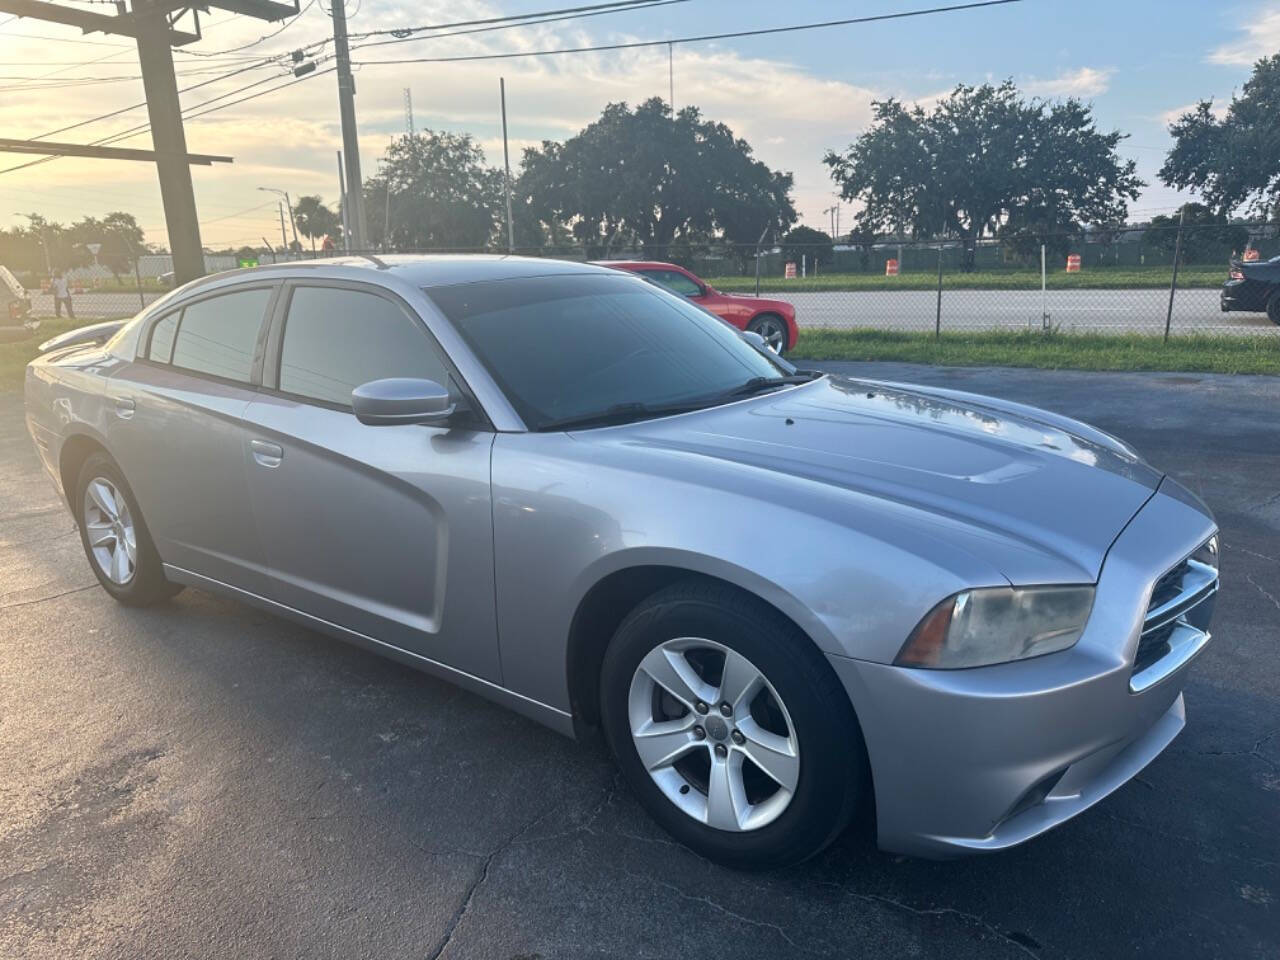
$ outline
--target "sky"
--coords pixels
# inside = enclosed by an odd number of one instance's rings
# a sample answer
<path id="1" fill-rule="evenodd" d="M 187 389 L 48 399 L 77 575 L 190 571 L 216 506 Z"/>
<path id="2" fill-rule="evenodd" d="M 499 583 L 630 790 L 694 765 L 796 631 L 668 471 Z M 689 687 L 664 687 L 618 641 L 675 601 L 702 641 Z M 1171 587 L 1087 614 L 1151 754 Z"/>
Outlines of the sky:
<path id="1" fill-rule="evenodd" d="M 671 79 L 677 109 L 692 104 L 748 141 L 761 161 L 795 175 L 794 198 L 803 223 L 829 230 L 836 189 L 821 158 L 828 149 L 842 150 L 868 126 L 874 99 L 892 97 L 927 105 L 958 84 L 1012 79 L 1029 95 L 1082 98 L 1092 104 L 1100 127 L 1130 134 L 1119 148 L 1149 184 L 1129 211 L 1133 220 L 1169 212 L 1186 199 L 1158 182 L 1156 173 L 1171 143 L 1168 122 L 1203 97 L 1223 108 L 1248 77 L 1255 59 L 1280 51 L 1280 0 L 1207 4 L 1201 0 L 1027 0 L 1002 6 L 767 36 L 676 44 L 669 69 L 667 47 L 461 63 L 380 64 L 378 60 L 522 51 L 691 36 L 923 9 L 949 0 L 788 0 L 683 0 L 658 7 L 446 38 L 422 39 L 353 50 L 363 173 L 373 174 L 389 140 L 405 132 L 404 88 L 410 88 L 415 127 L 473 134 L 493 166 L 503 162 L 498 77 L 506 79 L 509 138 L 514 169 L 524 146 L 568 138 L 598 116 L 608 102 L 666 98 Z M 320 196 L 337 206 L 337 151 L 341 146 L 335 74 L 319 72 L 301 83 L 186 122 L 189 151 L 232 155 L 234 164 L 192 168 L 204 245 L 215 248 L 279 241 L 280 227 L 274 196 L 259 187 Z M 0 14 L 0 99 L 4 138 L 31 138 L 144 100 L 131 40 Z M 22 224 L 28 211 L 62 222 L 122 209 L 136 214 L 151 243 L 168 244 L 156 174 L 150 163 L 66 158 L 0 174 L 0 225 Z M 327 0 L 303 0 L 303 13 L 283 28 L 214 9 L 202 19 L 204 38 L 175 54 L 180 87 L 205 84 L 182 95 L 184 109 L 256 82 L 242 97 L 290 79 L 286 66 L 254 66 L 267 57 L 320 41 L 332 33 Z M 592 0 L 347 0 L 351 34 L 577 6 Z M 87 143 L 145 122 L 145 109 L 135 109 L 50 138 Z M 855 208 L 844 202 L 839 226 L 847 231 Z M 119 145 L 150 148 L 145 131 Z M 31 158 L 0 155 L 0 169 Z"/>

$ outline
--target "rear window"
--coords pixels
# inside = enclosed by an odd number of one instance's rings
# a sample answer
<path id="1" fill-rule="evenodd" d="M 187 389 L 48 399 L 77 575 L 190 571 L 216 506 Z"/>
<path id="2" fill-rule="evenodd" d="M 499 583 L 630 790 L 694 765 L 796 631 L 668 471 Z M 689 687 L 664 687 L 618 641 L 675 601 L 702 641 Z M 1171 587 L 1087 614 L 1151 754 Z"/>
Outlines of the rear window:
<path id="1" fill-rule="evenodd" d="M 258 337 L 272 292 L 271 287 L 235 291 L 212 297 L 187 306 L 182 312 L 172 353 L 172 364 L 185 369 L 246 383 L 250 381 Z"/>

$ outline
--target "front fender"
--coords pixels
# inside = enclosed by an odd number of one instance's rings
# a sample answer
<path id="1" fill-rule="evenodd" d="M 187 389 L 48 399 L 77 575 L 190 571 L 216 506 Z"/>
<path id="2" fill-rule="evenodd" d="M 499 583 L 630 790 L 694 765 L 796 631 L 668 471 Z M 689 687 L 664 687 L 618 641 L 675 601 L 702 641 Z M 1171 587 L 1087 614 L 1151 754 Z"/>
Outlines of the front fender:
<path id="1" fill-rule="evenodd" d="M 845 491 L 772 472 L 653 447 L 641 453 L 625 443 L 604 443 L 556 433 L 498 434 L 493 448 L 492 472 L 496 598 L 504 684 L 518 693 L 564 710 L 571 709 L 565 666 L 574 615 L 590 588 L 614 572 L 637 566 L 675 567 L 730 582 L 766 601 L 795 622 L 824 653 L 889 662 L 917 622 L 941 598 L 966 587 L 1007 584 L 1000 571 L 970 550 L 939 538 L 947 521 L 889 511 Z"/>

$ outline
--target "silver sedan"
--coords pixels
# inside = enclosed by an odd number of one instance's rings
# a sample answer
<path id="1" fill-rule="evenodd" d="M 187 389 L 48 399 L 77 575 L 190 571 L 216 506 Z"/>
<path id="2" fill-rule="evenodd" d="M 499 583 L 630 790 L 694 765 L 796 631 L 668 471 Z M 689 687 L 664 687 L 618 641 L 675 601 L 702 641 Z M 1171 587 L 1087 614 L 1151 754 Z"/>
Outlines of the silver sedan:
<path id="1" fill-rule="evenodd" d="M 1205 504 L 1112 436 L 1052 413 L 980 396 L 798 371 L 754 340 L 643 280 L 606 269 L 554 261 L 475 257 L 352 259 L 236 271 L 182 286 L 128 321 L 59 337 L 26 370 L 26 417 L 41 460 L 79 523 L 88 561 L 105 590 L 124 604 L 158 603 L 187 586 L 221 592 L 434 673 L 570 735 L 601 729 L 635 795 L 673 836 L 710 859 L 746 867 L 794 862 L 820 851 L 856 817 L 873 817 L 883 848 L 930 857 L 1004 849 L 1084 811 L 1137 773 L 1183 729 L 1187 667 L 1204 648 L 1218 579 L 1217 529 Z"/>

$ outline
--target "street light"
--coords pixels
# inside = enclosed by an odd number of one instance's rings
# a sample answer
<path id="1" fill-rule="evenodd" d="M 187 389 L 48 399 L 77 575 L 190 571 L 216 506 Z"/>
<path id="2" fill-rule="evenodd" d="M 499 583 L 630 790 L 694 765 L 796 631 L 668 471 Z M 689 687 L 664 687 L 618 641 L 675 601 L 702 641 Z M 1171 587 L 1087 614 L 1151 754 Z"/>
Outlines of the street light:
<path id="1" fill-rule="evenodd" d="M 286 207 L 288 209 L 294 244 L 298 246 L 298 239 L 296 225 L 292 205 L 287 191 L 273 188 L 258 186 L 258 190 L 277 194 L 283 197 L 285 201 Z"/>

